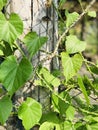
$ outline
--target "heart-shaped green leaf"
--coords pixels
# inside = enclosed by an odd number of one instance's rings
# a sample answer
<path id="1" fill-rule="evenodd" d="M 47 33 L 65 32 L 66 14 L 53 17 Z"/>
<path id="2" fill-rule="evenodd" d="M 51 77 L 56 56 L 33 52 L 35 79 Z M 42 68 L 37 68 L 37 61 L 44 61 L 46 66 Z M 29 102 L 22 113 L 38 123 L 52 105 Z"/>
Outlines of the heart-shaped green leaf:
<path id="1" fill-rule="evenodd" d="M 67 35 L 66 45 L 66 49 L 69 54 L 71 54 L 84 51 L 86 47 L 86 43 L 84 41 L 80 41 L 75 35 L 69 35 L 68 37 Z"/>
<path id="2" fill-rule="evenodd" d="M 66 11 L 66 15 L 67 19 L 66 22 L 66 26 L 67 28 L 76 21 L 79 16 L 79 14 L 77 12 L 69 13 Z"/>
<path id="3" fill-rule="evenodd" d="M 6 5 L 7 1 L 8 0 L 0 0 L 0 10 L 2 10 L 2 8 Z"/>
<path id="4" fill-rule="evenodd" d="M 82 65 L 83 60 L 80 54 L 76 54 L 72 57 L 70 57 L 67 53 L 63 52 L 61 54 L 62 64 L 64 71 L 64 76 L 66 77 L 66 81 L 67 81 L 71 78 L 78 72 Z"/>
<path id="5" fill-rule="evenodd" d="M 32 66 L 29 61 L 25 58 L 24 58 L 19 62 L 21 63 L 18 63 L 15 56 L 11 56 L 7 57 L 7 59 L 1 64 L 0 69 L 0 80 L 5 88 L 6 88 L 9 93 L 12 94 L 20 87 L 29 79 L 31 74 L 32 74 Z"/>
<path id="6" fill-rule="evenodd" d="M 37 32 L 31 32 L 27 34 L 24 38 L 23 42 L 26 44 L 28 52 L 30 56 L 31 59 L 33 55 L 34 57 L 34 55 L 40 48 L 47 40 L 47 37 L 40 37 L 35 33 Z"/>
<path id="7" fill-rule="evenodd" d="M 9 97 L 6 96 L 1 99 L 0 100 L 0 121 L 3 125 L 5 122 L 8 118 L 11 112 L 12 108 L 12 103 Z"/>
<path id="8" fill-rule="evenodd" d="M 35 100 L 31 98 L 27 98 L 27 100 L 21 104 L 21 106 L 19 108 L 18 112 L 18 116 L 22 121 L 23 124 L 26 130 L 28 130 L 38 123 L 42 115 L 42 107 L 40 103 L 39 103 Z"/>
<path id="9" fill-rule="evenodd" d="M 19 16 L 16 14 L 11 14 L 10 18 L 9 19 L 8 21 L 2 13 L 0 13 L 0 39 L 5 41 L 11 44 L 20 36 L 21 33 L 22 35 L 23 29 L 23 23 Z"/>

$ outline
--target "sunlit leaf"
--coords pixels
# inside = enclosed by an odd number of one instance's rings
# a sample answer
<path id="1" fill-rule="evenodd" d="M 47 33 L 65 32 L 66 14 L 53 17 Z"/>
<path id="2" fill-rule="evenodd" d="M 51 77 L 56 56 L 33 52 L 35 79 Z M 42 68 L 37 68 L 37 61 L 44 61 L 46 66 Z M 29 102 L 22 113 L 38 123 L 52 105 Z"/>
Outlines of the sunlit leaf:
<path id="1" fill-rule="evenodd" d="M 68 37 L 67 35 L 66 45 L 66 49 L 69 54 L 71 54 L 84 51 L 86 47 L 86 43 L 84 41 L 80 41 L 75 35 L 69 35 Z"/>
<path id="2" fill-rule="evenodd" d="M 60 85 L 60 81 L 59 78 L 56 77 L 49 72 L 46 68 L 42 68 L 40 71 L 40 74 L 43 75 L 44 78 L 47 83 L 48 81 L 48 84 L 50 84 L 54 86 L 54 87 L 58 87 Z"/>
<path id="3" fill-rule="evenodd" d="M 42 107 L 40 103 L 39 103 L 35 100 L 31 98 L 27 98 L 27 100 L 21 104 L 21 106 L 19 108 L 18 113 L 18 117 L 22 120 L 23 126 L 24 126 L 26 130 L 28 130 L 34 126 L 34 125 L 38 124 L 39 121 L 42 115 Z"/>
<path id="4" fill-rule="evenodd" d="M 64 130 L 74 130 L 74 127 L 71 122 L 67 121 L 65 121 L 64 124 Z"/>
<path id="5" fill-rule="evenodd" d="M 5 122 L 8 118 L 12 110 L 12 103 L 9 97 L 6 96 L 1 99 L 0 100 L 0 121 L 3 125 Z"/>
<path id="6" fill-rule="evenodd" d="M 66 16 L 67 17 L 66 24 L 67 29 L 71 24 L 75 22 L 79 16 L 79 14 L 77 12 L 69 13 L 67 11 Z"/>
<path id="7" fill-rule="evenodd" d="M 23 85 L 24 85 L 25 82 L 29 79 L 31 74 L 32 74 L 32 66 L 29 61 L 25 58 L 23 58 L 20 62 L 19 64 L 18 61 L 17 61 L 15 56 L 10 56 L 8 57 L 7 58 L 1 65 L 0 68 L 0 80 L 3 85 L 7 90 L 10 94 L 13 94 L 17 89 Z"/>
<path id="8" fill-rule="evenodd" d="M 81 68 L 82 64 L 83 61 L 81 56 L 78 54 L 76 54 L 72 57 L 70 57 L 67 53 L 63 52 L 61 54 L 62 64 L 64 72 L 63 72 L 66 79 L 66 81 L 67 81 L 75 75 L 76 75 L 76 74 L 79 70 Z"/>
<path id="9" fill-rule="evenodd" d="M 9 19 L 8 21 L 2 13 L 0 13 L 0 39 L 5 41 L 9 43 L 9 44 L 13 44 L 14 41 L 22 34 L 23 30 L 23 23 L 19 16 L 18 15 L 13 13 L 14 14 L 11 14 Z"/>
<path id="10" fill-rule="evenodd" d="M 91 130 L 98 130 L 98 123 L 93 123 L 91 125 L 90 124 Z"/>
<path id="11" fill-rule="evenodd" d="M 58 130 L 61 130 L 60 127 L 59 123 L 57 124 L 50 122 L 45 122 L 40 126 L 39 130 L 56 130 L 54 129 Z"/>
<path id="12" fill-rule="evenodd" d="M 71 120 L 71 122 L 74 118 L 75 112 L 75 108 L 73 106 L 69 106 L 67 110 L 66 111 L 66 115 L 67 119 Z"/>

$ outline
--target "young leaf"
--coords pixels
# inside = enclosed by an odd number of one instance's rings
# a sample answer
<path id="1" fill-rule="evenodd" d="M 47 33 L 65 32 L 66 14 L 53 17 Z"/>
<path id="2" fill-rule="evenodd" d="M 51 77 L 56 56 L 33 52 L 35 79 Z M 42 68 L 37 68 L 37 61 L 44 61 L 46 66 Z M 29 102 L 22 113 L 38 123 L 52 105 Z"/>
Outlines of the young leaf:
<path id="1" fill-rule="evenodd" d="M 70 79 L 75 75 L 76 75 L 76 74 L 79 70 L 81 68 L 82 64 L 83 61 L 81 56 L 78 54 L 76 54 L 72 57 L 70 57 L 67 53 L 63 52 L 61 54 L 62 65 L 64 70 L 64 75 L 66 78 L 66 82 Z"/>
<path id="2" fill-rule="evenodd" d="M 8 21 L 2 13 L 0 13 L 0 39 L 5 41 L 9 43 L 9 44 L 13 44 L 13 43 L 18 37 L 19 36 L 22 34 L 23 30 L 23 23 L 19 16 L 16 14 L 11 14 L 9 19 Z"/>
<path id="3" fill-rule="evenodd" d="M 80 88 L 81 89 L 86 101 L 89 106 L 90 103 L 89 98 L 85 87 L 83 83 L 82 79 L 79 75 L 78 77 L 78 84 Z"/>
<path id="4" fill-rule="evenodd" d="M 8 0 L 0 0 L 0 12 L 5 5 L 6 5 L 7 1 Z"/>
<path id="5" fill-rule="evenodd" d="M 66 114 L 67 120 L 68 118 L 71 122 L 74 118 L 75 112 L 75 108 L 73 106 L 69 106 L 67 110 L 66 109 Z"/>
<path id="6" fill-rule="evenodd" d="M 66 49 L 69 54 L 71 54 L 84 51 L 86 47 L 86 43 L 84 41 L 80 41 L 75 35 L 69 35 L 68 37 L 67 35 L 66 45 Z"/>
<path id="7" fill-rule="evenodd" d="M 50 122 L 45 122 L 40 126 L 39 130 L 56 130 L 54 129 L 58 130 L 61 130 L 60 127 L 59 123 L 57 124 Z"/>
<path id="8" fill-rule="evenodd" d="M 62 130 L 74 130 L 73 125 L 71 122 L 67 121 L 65 121 L 64 124 L 64 129 Z"/>
<path id="9" fill-rule="evenodd" d="M 47 42 L 47 37 L 40 37 L 35 33 L 37 32 L 31 32 L 27 34 L 24 38 L 23 42 L 26 44 L 28 52 L 29 52 L 30 58 L 31 60 L 32 56 L 34 56 L 36 53 L 40 48 L 44 43 L 45 45 L 46 40 Z"/>
<path id="10" fill-rule="evenodd" d="M 1 99 L 0 100 L 0 121 L 3 125 L 5 122 L 8 118 L 11 112 L 12 108 L 12 103 L 9 97 L 7 96 L 6 96 Z"/>
<path id="11" fill-rule="evenodd" d="M 69 13 L 67 11 L 66 16 L 67 17 L 66 26 L 67 28 L 73 23 L 76 21 L 79 16 L 79 14 L 77 12 Z"/>
<path id="12" fill-rule="evenodd" d="M 93 17 L 95 18 L 96 16 L 96 12 L 94 11 L 89 11 L 88 14 L 88 16 Z"/>
<path id="13" fill-rule="evenodd" d="M 0 80 L 5 88 L 6 88 L 9 93 L 12 94 L 27 81 L 30 77 L 32 73 L 32 66 L 30 62 L 25 58 L 24 58 L 19 62 L 21 63 L 18 63 L 15 56 L 11 56 L 7 57 L 7 59 L 1 64 L 0 69 Z"/>
<path id="14" fill-rule="evenodd" d="M 24 127 L 25 127 L 26 130 L 28 130 L 38 123 L 42 115 L 42 107 L 40 103 L 39 103 L 35 100 L 31 98 L 27 98 L 27 100 L 21 104 L 20 108 L 19 106 L 18 115 L 19 119 L 21 119 Z"/>
<path id="15" fill-rule="evenodd" d="M 54 86 L 54 87 L 58 87 L 60 84 L 60 79 L 51 74 L 46 68 L 42 68 L 40 71 L 40 74 L 43 75 L 43 76 L 45 80 L 46 82 L 47 80 L 47 84 L 48 83 Z"/>

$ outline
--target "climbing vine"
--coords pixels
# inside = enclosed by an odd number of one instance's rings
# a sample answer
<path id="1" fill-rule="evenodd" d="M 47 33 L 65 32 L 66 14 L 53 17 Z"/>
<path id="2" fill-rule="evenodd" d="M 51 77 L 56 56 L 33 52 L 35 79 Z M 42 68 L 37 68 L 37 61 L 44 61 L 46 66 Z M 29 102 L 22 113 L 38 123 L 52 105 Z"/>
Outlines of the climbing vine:
<path id="1" fill-rule="evenodd" d="M 95 3 L 95 0 L 92 0 L 82 14 L 78 14 L 77 12 L 70 13 L 67 11 L 65 12 L 66 18 L 65 24 L 66 28 L 58 40 L 55 48 L 53 52 L 49 52 L 49 55 L 41 61 L 40 60 L 38 66 L 33 66 L 31 60 L 32 58 L 47 41 L 48 37 L 39 37 L 36 32 L 30 32 L 25 35 L 23 39 L 19 39 L 23 32 L 23 22 L 17 14 L 13 13 L 8 16 L 2 13 L 3 7 L 7 4 L 7 0 L 1 0 L 0 3 L 0 56 L 1 60 L 0 69 L 0 83 L 3 85 L 0 89 L 0 122 L 3 126 L 8 119 L 12 113 L 17 115 L 20 120 L 22 120 L 23 127 L 27 130 L 29 130 L 36 125 L 38 125 L 40 130 L 98 130 L 98 109 L 97 111 L 98 105 L 96 104 L 92 104 L 90 100 L 91 95 L 98 97 L 98 64 L 88 61 L 83 57 L 82 53 L 86 48 L 86 42 L 81 40 L 75 35 L 69 34 L 68 36 L 67 34 L 71 28 L 75 26 L 84 15 L 87 14 L 91 17 L 96 17 L 96 11 L 89 11 L 90 7 Z M 20 88 L 24 86 L 27 81 L 32 82 L 32 85 L 37 86 L 44 87 L 50 91 L 51 104 L 50 111 L 46 113 L 43 110 L 43 106 L 37 101 L 31 97 L 27 97 L 25 101 L 20 104 L 17 109 L 17 112 L 13 113 L 13 108 L 14 106 L 12 102 L 12 97 Z M 60 61 L 61 65 L 60 70 L 53 70 L 51 73 L 47 68 L 43 67 L 42 63 L 50 59 L 55 58 L 53 57 L 58 57 Z M 83 65 L 84 65 L 88 72 L 92 76 L 82 75 L 80 72 Z M 65 47 L 63 51 L 58 54 L 59 45 L 63 42 L 65 42 Z M 17 48 L 21 54 L 21 58 L 19 58 L 13 54 Z M 27 55 L 24 51 L 20 46 L 19 41 L 26 47 Z M 82 96 L 77 96 L 77 89 Z M 60 0 L 60 5 L 63 4 L 64 0 Z M 72 91 L 76 93 L 76 95 L 72 94 L 71 95 Z M 77 115 L 79 116 L 77 119 Z"/>

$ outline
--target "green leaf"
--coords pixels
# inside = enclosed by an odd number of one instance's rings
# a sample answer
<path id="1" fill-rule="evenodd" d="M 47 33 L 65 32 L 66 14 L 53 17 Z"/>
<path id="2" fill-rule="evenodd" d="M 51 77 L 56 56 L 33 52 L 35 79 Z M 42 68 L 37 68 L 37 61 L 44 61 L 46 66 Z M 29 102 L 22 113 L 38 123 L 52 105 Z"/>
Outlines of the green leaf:
<path id="1" fill-rule="evenodd" d="M 0 45 L 0 49 L 2 50 L 4 56 L 8 56 L 12 54 L 13 52 L 11 46 L 9 45 L 10 44 L 4 41 L 2 41 Z M 13 47 L 13 49 L 14 49 L 14 48 Z"/>
<path id="2" fill-rule="evenodd" d="M 32 66 L 30 62 L 25 58 L 23 58 L 20 62 L 19 64 L 18 61 L 17 61 L 15 56 L 10 56 L 8 57 L 7 58 L 1 65 L 0 68 L 0 80 L 5 88 L 6 88 L 9 93 L 12 94 L 27 81 L 30 77 L 32 73 Z"/>
<path id="3" fill-rule="evenodd" d="M 44 78 L 47 83 L 53 85 L 51 86 L 58 87 L 60 84 L 60 79 L 51 74 L 46 68 L 42 68 L 40 71 L 40 74 L 43 75 Z"/>
<path id="4" fill-rule="evenodd" d="M 98 123 L 94 123 L 90 125 L 91 129 L 92 130 L 98 130 Z"/>
<path id="5" fill-rule="evenodd" d="M 66 26 L 67 28 L 76 21 L 79 16 L 79 14 L 77 12 L 69 13 L 67 11 L 66 15 L 67 19 L 66 22 Z"/>
<path id="6" fill-rule="evenodd" d="M 0 12 L 5 5 L 6 5 L 7 1 L 8 0 L 0 0 Z"/>
<path id="7" fill-rule="evenodd" d="M 73 106 L 69 106 L 67 110 L 66 109 L 66 114 L 67 120 L 68 118 L 71 122 L 74 118 L 75 112 L 75 108 Z"/>
<path id="8" fill-rule="evenodd" d="M 56 130 L 54 129 L 58 130 L 61 130 L 60 126 L 61 125 L 50 122 L 45 122 L 40 126 L 39 130 Z"/>
<path id="9" fill-rule="evenodd" d="M 66 76 L 66 82 L 74 76 L 75 76 L 77 72 L 78 72 L 82 65 L 83 60 L 82 59 L 81 55 L 80 54 L 76 54 L 72 57 L 70 57 L 67 53 L 63 52 L 61 54 L 62 65 L 64 70 L 64 73 L 63 71 L 65 78 Z"/>
<path id="10" fill-rule="evenodd" d="M 40 122 L 42 123 L 47 121 L 48 122 L 57 123 L 58 124 L 59 123 L 59 119 L 56 112 L 52 112 L 50 111 L 46 113 L 43 113 L 42 117 Z"/>
<path id="11" fill-rule="evenodd" d="M 8 118 L 11 112 L 12 108 L 12 103 L 9 97 L 7 96 L 6 96 L 1 99 L 0 100 L 0 121 L 3 125 L 5 122 Z"/>
<path id="12" fill-rule="evenodd" d="M 19 16 L 18 15 L 13 13 L 14 14 L 11 14 L 9 19 L 8 21 L 2 13 L 0 13 L 0 39 L 5 41 L 9 43 L 10 45 L 13 44 L 14 41 L 22 34 L 23 30 L 23 23 Z"/>
<path id="13" fill-rule="evenodd" d="M 67 114 L 66 113 L 66 109 L 67 110 L 69 106 L 69 102 L 67 101 L 66 100 L 66 99 L 59 98 L 61 97 L 54 94 L 52 94 L 52 102 L 54 110 L 55 111 L 63 115 Z"/>
<path id="14" fill-rule="evenodd" d="M 55 124 L 50 122 L 45 122 L 40 126 L 39 130 L 52 130 L 56 128 Z M 60 130 L 60 129 L 59 128 L 59 130 Z"/>
<path id="15" fill-rule="evenodd" d="M 75 129 L 77 130 L 86 130 L 84 129 L 83 128 L 83 123 L 81 122 L 76 122 L 74 125 Z M 81 128 L 82 126 L 82 129 Z"/>
<path id="16" fill-rule="evenodd" d="M 27 34 L 24 38 L 23 42 L 26 44 L 28 52 L 29 52 L 30 57 L 31 59 L 33 55 L 34 56 L 38 50 L 39 50 L 41 46 L 47 42 L 47 37 L 40 37 L 35 33 L 37 32 L 31 32 Z"/>
<path id="17" fill-rule="evenodd" d="M 69 35 L 68 37 L 67 35 L 66 45 L 66 49 L 69 54 L 71 54 L 84 51 L 86 47 L 86 43 L 84 41 L 80 41 L 75 35 Z"/>
<path id="18" fill-rule="evenodd" d="M 79 75 L 78 77 L 78 84 L 83 94 L 88 105 L 90 104 L 89 98 L 85 87 L 83 83 L 82 79 Z"/>
<path id="19" fill-rule="evenodd" d="M 98 75 L 98 67 L 96 66 L 90 66 L 90 70 L 95 74 Z"/>
<path id="20" fill-rule="evenodd" d="M 95 116 L 89 115 L 87 116 L 83 119 L 87 122 L 98 122 L 98 116 Z"/>
<path id="21" fill-rule="evenodd" d="M 86 124 L 86 126 L 87 130 L 92 130 L 90 126 L 91 125 Z"/>
<path id="22" fill-rule="evenodd" d="M 56 130 L 60 130 L 60 121 L 57 115 L 57 113 L 53 112 L 48 112 L 50 113 L 43 114 L 42 118 L 41 119 L 41 124 L 42 124 L 39 130 L 48 130 L 49 129 L 50 130 L 50 128 L 55 128 Z"/>
<path id="23" fill-rule="evenodd" d="M 74 127 L 71 122 L 67 121 L 65 121 L 64 124 L 64 130 L 75 130 Z"/>
<path id="24" fill-rule="evenodd" d="M 21 119 L 24 127 L 25 127 L 26 130 L 28 130 L 34 126 L 34 125 L 38 124 L 39 121 L 42 115 L 42 107 L 40 103 L 39 103 L 35 100 L 31 98 L 27 98 L 27 100 L 21 104 L 20 108 L 19 106 L 18 115 L 19 119 Z"/>
<path id="25" fill-rule="evenodd" d="M 96 12 L 94 11 L 88 11 L 88 16 L 93 17 L 95 18 L 96 16 Z"/>

